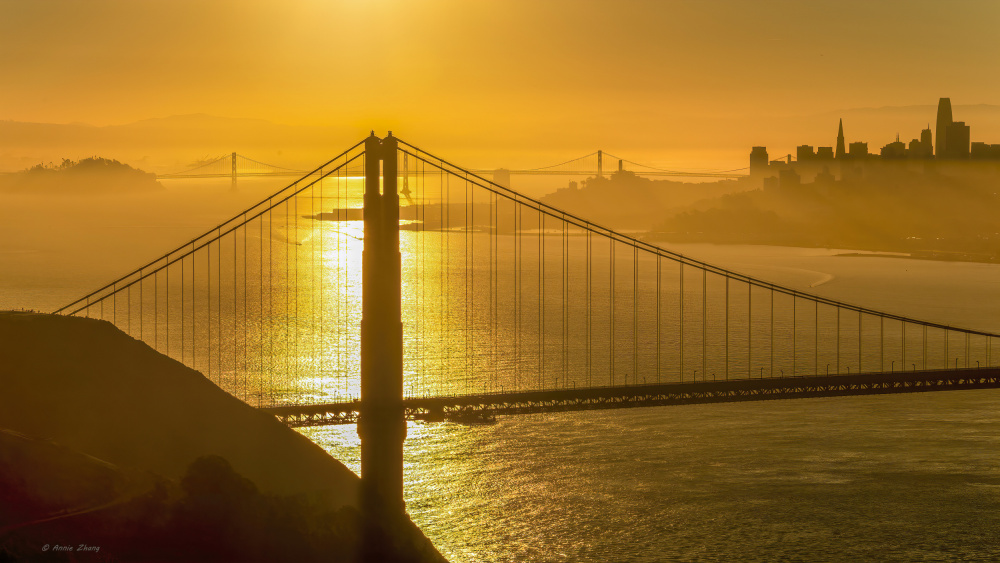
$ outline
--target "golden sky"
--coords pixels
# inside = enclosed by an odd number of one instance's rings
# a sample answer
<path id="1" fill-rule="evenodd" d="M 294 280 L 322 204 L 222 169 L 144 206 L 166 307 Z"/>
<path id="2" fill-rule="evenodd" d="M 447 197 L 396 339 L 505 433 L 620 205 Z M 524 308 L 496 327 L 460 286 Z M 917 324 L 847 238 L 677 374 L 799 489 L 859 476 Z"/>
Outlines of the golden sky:
<path id="1" fill-rule="evenodd" d="M 265 119 L 282 123 L 340 126 L 351 141 L 372 128 L 450 146 L 469 144 L 546 149 L 557 147 L 737 147 L 748 153 L 750 143 L 778 143 L 782 134 L 772 117 L 821 114 L 847 108 L 936 104 L 939 97 L 950 96 L 954 104 L 1000 104 L 1000 2 L 989 0 L 828 1 L 668 0 L 286 0 L 273 2 L 160 0 L 0 1 L 0 119 L 59 123 L 120 124 L 153 117 L 195 113 Z M 973 139 L 1000 142 L 1000 132 L 973 125 Z M 798 131 L 799 142 L 833 144 Z M 884 131 L 884 139 L 869 139 L 875 149 L 898 131 Z M 916 123 L 913 131 L 899 131 L 907 140 L 918 135 Z"/>

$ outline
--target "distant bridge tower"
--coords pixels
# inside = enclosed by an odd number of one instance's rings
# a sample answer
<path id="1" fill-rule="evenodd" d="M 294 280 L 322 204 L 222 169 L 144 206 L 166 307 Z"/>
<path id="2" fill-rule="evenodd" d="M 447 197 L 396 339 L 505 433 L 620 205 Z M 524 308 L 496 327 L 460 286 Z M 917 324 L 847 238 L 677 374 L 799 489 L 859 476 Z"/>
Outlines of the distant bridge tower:
<path id="1" fill-rule="evenodd" d="M 603 177 L 603 167 L 602 162 L 603 158 L 603 154 L 602 150 L 597 150 L 597 169 L 598 169 L 597 173 L 598 177 Z"/>
<path id="2" fill-rule="evenodd" d="M 403 484 L 403 443 L 406 432 L 403 405 L 403 333 L 401 318 L 401 260 L 399 248 L 399 197 L 397 191 L 397 140 L 390 135 L 381 140 L 373 134 L 365 141 L 364 241 L 363 248 L 361 346 L 361 399 L 358 428 L 361 445 L 361 506 L 375 521 L 404 515 Z"/>
<path id="3" fill-rule="evenodd" d="M 231 173 L 231 190 L 236 192 L 237 188 L 237 153 L 233 152 L 231 156 L 232 160 Z"/>
<path id="4" fill-rule="evenodd" d="M 508 169 L 500 168 L 493 171 L 492 177 L 493 179 L 493 183 L 507 188 L 511 188 L 510 176 L 510 172 Z"/>

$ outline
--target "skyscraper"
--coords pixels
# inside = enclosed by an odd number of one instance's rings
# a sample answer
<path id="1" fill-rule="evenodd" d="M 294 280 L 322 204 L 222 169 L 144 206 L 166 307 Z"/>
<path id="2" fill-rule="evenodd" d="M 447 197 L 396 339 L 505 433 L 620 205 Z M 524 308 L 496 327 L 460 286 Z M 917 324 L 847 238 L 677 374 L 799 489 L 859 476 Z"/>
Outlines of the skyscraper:
<path id="1" fill-rule="evenodd" d="M 963 122 L 952 122 L 946 127 L 947 135 L 947 144 L 940 158 L 957 159 L 968 159 L 970 155 L 970 127 Z"/>
<path id="2" fill-rule="evenodd" d="M 952 110 L 950 98 L 940 98 L 937 115 L 936 128 L 935 156 L 939 158 L 944 156 L 947 152 L 947 128 L 952 122 Z"/>
<path id="3" fill-rule="evenodd" d="M 842 159 L 846 155 L 845 142 L 843 130 L 842 118 L 840 119 L 835 158 Z"/>
<path id="4" fill-rule="evenodd" d="M 756 185 L 760 185 L 767 172 L 769 164 L 769 158 L 765 147 L 761 146 L 754 146 L 750 154 L 750 171 L 751 181 Z"/>

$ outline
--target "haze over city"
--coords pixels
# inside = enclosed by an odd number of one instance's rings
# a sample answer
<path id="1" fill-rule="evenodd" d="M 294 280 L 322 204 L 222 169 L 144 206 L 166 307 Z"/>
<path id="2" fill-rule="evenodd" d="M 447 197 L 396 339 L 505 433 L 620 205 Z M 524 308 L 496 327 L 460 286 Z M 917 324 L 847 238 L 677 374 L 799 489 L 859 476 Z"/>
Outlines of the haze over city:
<path id="1" fill-rule="evenodd" d="M 962 116 L 978 125 L 972 136 L 1000 139 L 997 99 L 1000 78 L 991 70 L 1000 40 L 992 31 L 1000 8 L 989 1 L 839 2 L 834 5 L 785 1 L 749 3 L 736 0 L 705 2 L 498 1 L 494 2 L 323 2 L 298 0 L 280 4 L 256 2 L 5 2 L 2 8 L 1 119 L 40 123 L 83 123 L 101 127 L 188 114 L 255 119 L 305 128 L 274 143 L 250 123 L 226 134 L 232 124 L 205 122 L 203 139 L 165 140 L 138 133 L 130 142 L 107 142 L 124 160 L 148 157 L 151 165 L 191 162 L 186 152 L 219 153 L 246 148 L 296 161 L 316 159 L 375 128 L 422 141 L 473 167 L 539 167 L 601 148 L 657 165 L 729 168 L 744 164 L 749 146 L 788 147 L 830 144 L 839 118 L 844 116 L 850 137 L 881 145 L 933 118 L 936 99 L 949 96 Z M 64 139 L 45 140 L 29 148 L 36 159 L 90 156 L 94 149 Z M 6 134 L 0 151 L 8 159 L 16 154 L 13 137 Z M 69 154 L 53 155 L 46 142 Z"/>

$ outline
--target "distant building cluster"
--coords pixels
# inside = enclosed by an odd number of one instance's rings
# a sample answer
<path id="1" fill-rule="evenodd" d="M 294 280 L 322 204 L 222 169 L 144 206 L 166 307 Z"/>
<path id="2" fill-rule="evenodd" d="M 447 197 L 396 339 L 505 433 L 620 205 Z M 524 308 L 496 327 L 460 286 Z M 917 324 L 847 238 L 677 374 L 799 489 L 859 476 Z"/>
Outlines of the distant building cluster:
<path id="1" fill-rule="evenodd" d="M 770 160 L 765 146 L 754 146 L 750 154 L 750 175 L 753 183 L 764 188 L 793 187 L 811 179 L 818 184 L 831 183 L 837 180 L 859 180 L 873 168 L 884 170 L 888 167 L 905 165 L 909 168 L 925 169 L 929 162 L 948 162 L 952 171 L 961 170 L 961 165 L 975 161 L 1000 163 L 1000 145 L 981 142 L 971 142 L 970 127 L 964 122 L 953 120 L 950 98 L 940 98 L 934 134 L 929 126 L 921 131 L 920 136 L 907 143 L 900 141 L 898 134 L 896 140 L 883 146 L 878 154 L 870 153 L 867 142 L 845 142 L 843 119 L 839 125 L 836 147 L 814 147 L 810 145 L 797 146 L 794 158 L 790 154 L 783 160 Z"/>

